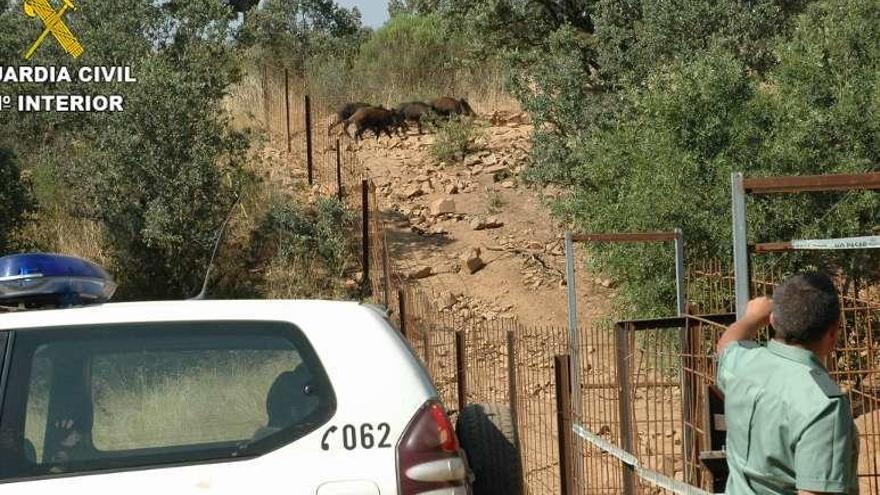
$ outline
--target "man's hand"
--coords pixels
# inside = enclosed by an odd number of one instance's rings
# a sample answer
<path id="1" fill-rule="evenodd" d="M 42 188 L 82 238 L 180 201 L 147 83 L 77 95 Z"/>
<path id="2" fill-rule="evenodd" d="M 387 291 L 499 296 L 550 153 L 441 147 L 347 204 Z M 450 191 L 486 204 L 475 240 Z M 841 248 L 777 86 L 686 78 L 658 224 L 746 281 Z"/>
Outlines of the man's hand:
<path id="1" fill-rule="evenodd" d="M 754 339 L 759 329 L 769 324 L 770 316 L 772 309 L 772 299 L 765 297 L 757 297 L 749 302 L 742 318 L 738 320 L 727 329 L 719 339 L 716 348 L 717 353 L 720 354 L 726 346 L 733 342 Z"/>

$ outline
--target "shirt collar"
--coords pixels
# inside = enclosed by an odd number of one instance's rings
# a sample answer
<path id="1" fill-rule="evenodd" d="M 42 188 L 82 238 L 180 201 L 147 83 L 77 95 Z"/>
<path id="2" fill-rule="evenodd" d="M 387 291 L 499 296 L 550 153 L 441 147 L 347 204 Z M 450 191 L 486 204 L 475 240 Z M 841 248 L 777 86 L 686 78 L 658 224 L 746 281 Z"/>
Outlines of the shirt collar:
<path id="1" fill-rule="evenodd" d="M 774 354 L 793 361 L 810 366 L 812 368 L 818 367 L 824 369 L 824 367 L 816 355 L 811 351 L 804 348 L 786 344 L 775 339 L 770 339 L 767 345 L 767 349 Z"/>

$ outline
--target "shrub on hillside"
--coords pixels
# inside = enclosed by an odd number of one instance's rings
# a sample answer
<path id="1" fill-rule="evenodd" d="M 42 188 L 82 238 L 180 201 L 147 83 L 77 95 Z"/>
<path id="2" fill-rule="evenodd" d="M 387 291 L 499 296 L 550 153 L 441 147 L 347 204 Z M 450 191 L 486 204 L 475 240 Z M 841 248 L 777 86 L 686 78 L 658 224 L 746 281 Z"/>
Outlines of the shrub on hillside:
<path id="1" fill-rule="evenodd" d="M 457 38 L 450 36 L 446 22 L 438 15 L 416 15 L 402 14 L 394 17 L 378 30 L 361 46 L 353 71 L 363 93 L 378 96 L 380 100 L 404 98 L 413 96 L 426 98 L 435 97 L 454 87 L 458 73 L 458 56 L 461 48 Z"/>
<path id="2" fill-rule="evenodd" d="M 351 289 L 346 287 L 344 281 L 360 267 L 356 245 L 351 242 L 350 233 L 356 230 L 355 216 L 344 204 L 333 198 L 323 198 L 310 205 L 298 204 L 288 199 L 274 198 L 271 202 L 252 236 L 251 242 L 252 264 L 260 268 L 263 273 L 261 296 L 272 298 L 349 298 L 353 295 Z"/>
<path id="3" fill-rule="evenodd" d="M 437 120 L 434 124 L 436 128 L 435 139 L 431 146 L 431 152 L 435 159 L 442 162 L 460 161 L 469 153 L 476 150 L 478 141 L 484 134 L 484 128 L 472 118 L 460 117 L 446 120 Z"/>

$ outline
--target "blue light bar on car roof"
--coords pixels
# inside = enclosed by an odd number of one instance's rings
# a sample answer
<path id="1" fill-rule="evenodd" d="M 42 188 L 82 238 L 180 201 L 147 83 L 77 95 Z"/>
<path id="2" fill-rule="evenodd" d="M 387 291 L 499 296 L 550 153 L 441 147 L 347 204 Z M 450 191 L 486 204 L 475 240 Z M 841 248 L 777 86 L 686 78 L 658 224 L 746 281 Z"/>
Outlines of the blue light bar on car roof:
<path id="1" fill-rule="evenodd" d="M 105 302 L 111 298 L 116 288 L 115 284 L 109 274 L 96 264 L 80 258 L 65 255 L 42 253 L 28 253 L 0 257 L 0 303 L 19 303 L 64 306 L 88 304 Z"/>

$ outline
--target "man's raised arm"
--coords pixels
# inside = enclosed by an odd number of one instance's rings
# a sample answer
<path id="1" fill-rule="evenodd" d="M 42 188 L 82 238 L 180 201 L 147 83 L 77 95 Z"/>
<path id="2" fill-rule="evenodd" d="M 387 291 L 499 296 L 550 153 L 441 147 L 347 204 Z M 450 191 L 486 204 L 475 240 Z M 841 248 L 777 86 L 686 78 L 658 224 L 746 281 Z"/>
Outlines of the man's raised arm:
<path id="1" fill-rule="evenodd" d="M 720 355 L 724 348 L 731 343 L 737 341 L 754 339 L 761 328 L 768 325 L 772 308 L 772 304 L 771 299 L 764 297 L 760 297 L 750 301 L 742 318 L 738 320 L 727 328 L 723 333 L 719 339 L 716 346 L 716 352 Z"/>

